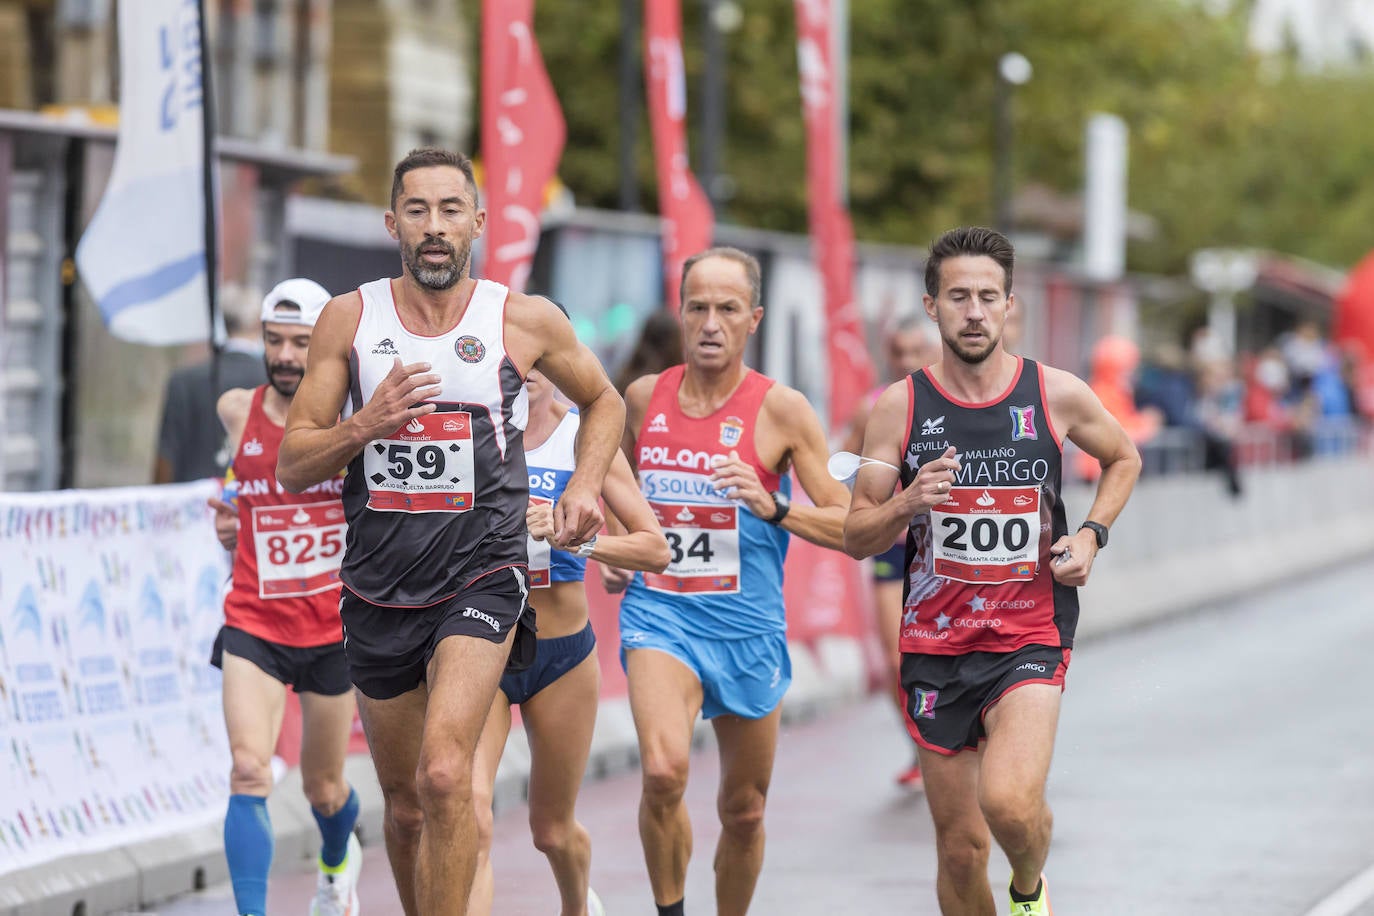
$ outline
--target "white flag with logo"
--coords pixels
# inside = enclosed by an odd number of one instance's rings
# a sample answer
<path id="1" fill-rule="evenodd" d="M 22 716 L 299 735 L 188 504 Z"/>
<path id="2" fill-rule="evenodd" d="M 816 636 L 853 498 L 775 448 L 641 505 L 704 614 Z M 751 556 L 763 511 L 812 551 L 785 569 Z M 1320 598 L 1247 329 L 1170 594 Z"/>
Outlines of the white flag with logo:
<path id="1" fill-rule="evenodd" d="M 122 340 L 162 346 L 206 339 L 209 331 L 203 180 L 203 118 L 205 114 L 198 0 L 140 0 L 118 4 L 121 93 L 117 147 L 110 179 L 96 213 L 77 246 L 76 261 L 81 278 L 96 301 L 111 332 Z"/>

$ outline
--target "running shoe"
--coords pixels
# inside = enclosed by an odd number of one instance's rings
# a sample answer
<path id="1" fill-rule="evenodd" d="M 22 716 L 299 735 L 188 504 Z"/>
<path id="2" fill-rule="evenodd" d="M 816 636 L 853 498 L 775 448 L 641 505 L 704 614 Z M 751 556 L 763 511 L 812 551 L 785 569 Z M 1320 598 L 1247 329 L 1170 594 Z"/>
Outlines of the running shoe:
<path id="1" fill-rule="evenodd" d="M 1040 884 L 1039 894 L 1035 900 L 1027 902 L 1019 902 L 1012 900 L 1010 913 L 1014 916 L 1054 916 L 1049 900 L 1047 882 L 1042 873 Z"/>
<path id="2" fill-rule="evenodd" d="M 310 907 L 310 916 L 358 916 L 359 910 L 357 883 L 362 865 L 362 849 L 356 835 L 352 834 L 349 838 L 345 860 L 334 869 L 327 869 L 321 861 L 317 884 L 317 890 Z"/>
<path id="3" fill-rule="evenodd" d="M 915 791 L 923 791 L 923 778 L 919 763 L 914 762 L 911 766 L 897 775 L 896 782 L 898 786 Z"/>
<path id="4" fill-rule="evenodd" d="M 605 909 L 599 897 L 594 890 L 589 888 L 587 895 L 587 912 L 588 916 L 605 916 Z"/>

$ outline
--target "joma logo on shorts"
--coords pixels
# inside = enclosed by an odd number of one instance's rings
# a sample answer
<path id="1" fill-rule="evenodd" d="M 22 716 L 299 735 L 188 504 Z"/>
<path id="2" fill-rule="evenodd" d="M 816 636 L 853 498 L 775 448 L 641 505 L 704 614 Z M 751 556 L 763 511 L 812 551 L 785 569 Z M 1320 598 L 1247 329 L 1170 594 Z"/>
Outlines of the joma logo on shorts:
<path id="1" fill-rule="evenodd" d="M 501 627 L 499 622 L 494 617 L 490 615 L 470 607 L 466 607 L 463 612 L 463 617 L 474 618 L 483 621 L 489 625 L 495 632 L 500 632 Z"/>

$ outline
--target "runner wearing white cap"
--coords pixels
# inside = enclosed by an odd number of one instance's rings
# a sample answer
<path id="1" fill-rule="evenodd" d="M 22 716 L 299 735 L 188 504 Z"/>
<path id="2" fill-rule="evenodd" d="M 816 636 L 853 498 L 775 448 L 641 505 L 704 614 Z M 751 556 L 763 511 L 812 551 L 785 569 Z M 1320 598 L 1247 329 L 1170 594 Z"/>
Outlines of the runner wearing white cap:
<path id="1" fill-rule="evenodd" d="M 287 411 L 303 376 L 314 323 L 330 297 L 326 290 L 308 279 L 290 279 L 279 284 L 263 299 L 261 315 L 268 384 L 255 389 L 233 388 L 220 397 L 217 407 L 234 455 L 223 499 L 211 500 L 221 544 L 234 553 L 232 588 L 225 601 L 225 625 L 216 641 L 212 663 L 223 670 L 223 706 L 232 755 L 231 795 L 224 825 L 224 844 L 238 913 L 265 916 L 267 878 L 273 851 L 273 835 L 265 801 L 274 784 L 271 761 L 282 723 L 288 685 L 298 693 L 302 711 L 300 762 L 303 786 L 322 835 L 317 892 L 310 906 L 311 916 L 358 916 L 356 879 L 361 866 L 361 849 L 352 831 L 358 815 L 358 796 L 344 779 L 343 768 L 355 708 L 344 655 L 339 611 L 339 570 L 346 528 L 341 500 L 342 473 L 299 494 L 289 494 L 277 483 L 275 470 Z"/>

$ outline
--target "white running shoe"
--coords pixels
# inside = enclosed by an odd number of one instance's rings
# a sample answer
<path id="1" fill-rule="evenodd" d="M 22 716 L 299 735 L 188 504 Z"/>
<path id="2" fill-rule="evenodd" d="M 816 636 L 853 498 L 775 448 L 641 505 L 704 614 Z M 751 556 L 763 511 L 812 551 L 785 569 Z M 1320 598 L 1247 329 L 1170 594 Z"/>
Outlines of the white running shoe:
<path id="1" fill-rule="evenodd" d="M 322 866 L 318 876 L 316 893 L 311 903 L 310 916 L 359 916 L 357 884 L 362 865 L 362 850 L 356 834 L 350 834 L 342 870 L 335 873 L 325 872 Z"/>
<path id="2" fill-rule="evenodd" d="M 589 888 L 587 894 L 587 912 L 588 916 L 605 916 L 605 909 L 599 897 L 593 889 Z"/>

